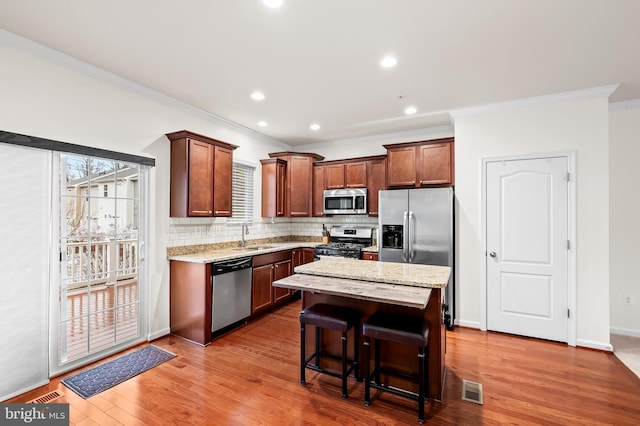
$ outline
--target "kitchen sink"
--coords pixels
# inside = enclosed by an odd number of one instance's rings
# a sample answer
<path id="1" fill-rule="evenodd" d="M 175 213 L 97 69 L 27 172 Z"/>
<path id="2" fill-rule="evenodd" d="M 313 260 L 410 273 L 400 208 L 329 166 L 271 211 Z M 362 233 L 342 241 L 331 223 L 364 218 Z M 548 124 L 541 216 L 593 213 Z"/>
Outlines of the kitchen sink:
<path id="1" fill-rule="evenodd" d="M 261 245 L 263 246 L 259 246 L 241 247 L 235 248 L 232 250 L 241 251 L 254 251 L 268 249 L 273 248 L 273 246 L 271 245 Z"/>

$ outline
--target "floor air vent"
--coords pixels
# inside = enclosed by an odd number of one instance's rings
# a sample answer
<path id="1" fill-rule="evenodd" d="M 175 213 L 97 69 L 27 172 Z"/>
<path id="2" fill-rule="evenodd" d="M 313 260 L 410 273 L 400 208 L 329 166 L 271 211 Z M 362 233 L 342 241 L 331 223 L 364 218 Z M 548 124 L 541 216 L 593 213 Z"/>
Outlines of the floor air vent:
<path id="1" fill-rule="evenodd" d="M 53 391 L 48 393 L 37 398 L 27 402 L 28 403 L 42 404 L 50 402 L 64 395 L 65 394 L 60 391 L 56 390 Z"/>
<path id="2" fill-rule="evenodd" d="M 483 397 L 482 386 L 481 384 L 465 380 L 462 380 L 462 400 L 472 402 L 478 404 L 483 404 Z"/>

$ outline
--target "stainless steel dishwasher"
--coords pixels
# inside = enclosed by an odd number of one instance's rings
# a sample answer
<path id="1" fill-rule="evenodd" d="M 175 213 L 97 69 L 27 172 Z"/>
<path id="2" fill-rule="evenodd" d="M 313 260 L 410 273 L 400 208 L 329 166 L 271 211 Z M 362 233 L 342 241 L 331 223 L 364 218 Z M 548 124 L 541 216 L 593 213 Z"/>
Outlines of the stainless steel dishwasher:
<path id="1" fill-rule="evenodd" d="M 252 257 L 245 257 L 243 258 L 217 262 L 213 263 L 212 274 L 212 333 L 247 318 L 250 314 L 251 308 Z"/>

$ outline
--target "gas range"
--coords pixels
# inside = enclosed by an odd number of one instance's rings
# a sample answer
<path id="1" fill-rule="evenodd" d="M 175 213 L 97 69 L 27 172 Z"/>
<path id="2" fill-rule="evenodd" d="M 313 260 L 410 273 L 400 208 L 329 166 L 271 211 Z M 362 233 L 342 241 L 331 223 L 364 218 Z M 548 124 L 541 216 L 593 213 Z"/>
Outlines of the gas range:
<path id="1" fill-rule="evenodd" d="M 315 247 L 315 256 L 329 256 L 351 258 L 360 259 L 361 249 L 372 245 L 372 227 L 341 226 L 343 227 L 334 226 L 330 228 L 331 243 L 319 245 Z"/>

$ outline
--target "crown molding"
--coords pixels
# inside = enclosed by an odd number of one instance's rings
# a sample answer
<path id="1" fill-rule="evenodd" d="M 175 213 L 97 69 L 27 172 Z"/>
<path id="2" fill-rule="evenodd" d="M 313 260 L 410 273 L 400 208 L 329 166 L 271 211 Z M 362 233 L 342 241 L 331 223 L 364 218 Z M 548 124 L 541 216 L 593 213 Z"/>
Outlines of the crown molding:
<path id="1" fill-rule="evenodd" d="M 288 144 L 270 137 L 220 116 L 209 112 L 140 84 L 127 79 L 63 53 L 1 28 L 0 29 L 0 43 L 24 52 L 92 78 L 101 81 L 108 83 L 151 100 L 182 111 L 228 129 L 238 132 L 258 140 L 280 146 L 291 148 Z"/>
<path id="2" fill-rule="evenodd" d="M 640 108 L 640 99 L 636 99 L 634 100 L 630 100 L 611 103 L 609 105 L 609 111 L 618 111 L 634 109 Z"/>
<path id="3" fill-rule="evenodd" d="M 619 84 L 608 85 L 585 89 L 563 92 L 547 95 L 533 97 L 475 107 L 449 111 L 453 122 L 454 120 L 462 117 L 493 112 L 497 112 L 517 108 L 536 106 L 568 101 L 583 100 L 601 97 L 609 97 L 619 86 Z"/>
<path id="4" fill-rule="evenodd" d="M 396 132 L 386 133 L 353 138 L 344 139 L 300 145 L 295 146 L 296 149 L 312 150 L 318 148 L 337 147 L 352 143 L 361 143 L 388 142 L 392 140 L 399 143 L 404 142 L 411 142 L 425 140 L 431 138 L 433 134 L 437 134 L 441 135 L 445 132 L 447 135 L 437 137 L 448 137 L 454 135 L 454 130 L 452 125 L 441 125 L 439 126 L 429 127 Z"/>

